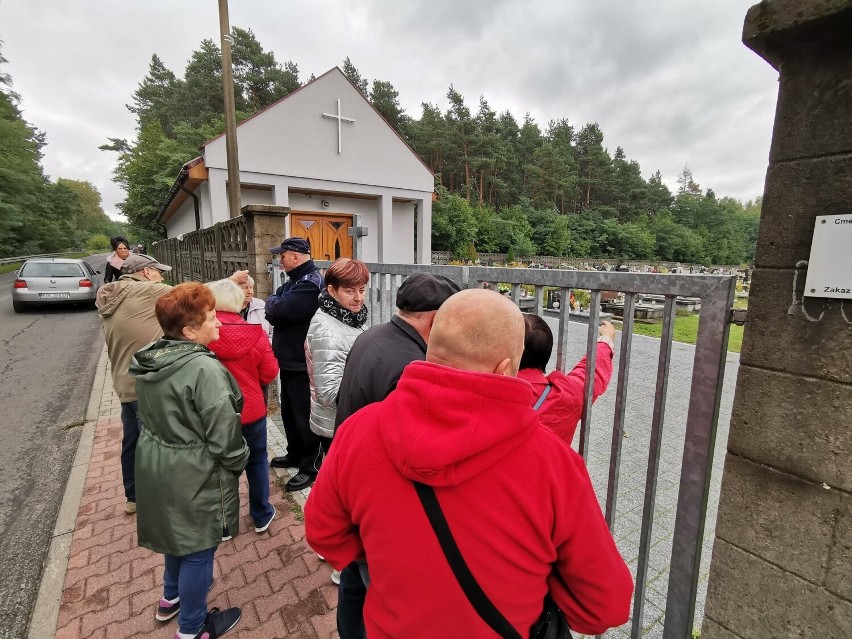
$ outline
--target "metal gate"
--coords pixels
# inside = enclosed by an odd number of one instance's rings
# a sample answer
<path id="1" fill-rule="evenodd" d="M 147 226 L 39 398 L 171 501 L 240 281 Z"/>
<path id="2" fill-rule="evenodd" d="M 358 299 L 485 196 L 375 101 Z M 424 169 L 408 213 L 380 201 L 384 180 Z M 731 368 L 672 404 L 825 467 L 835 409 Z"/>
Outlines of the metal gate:
<path id="1" fill-rule="evenodd" d="M 396 291 L 406 276 L 418 272 L 430 272 L 450 277 L 463 288 L 505 285 L 511 298 L 541 316 L 545 311 L 545 289 L 556 288 L 567 301 L 573 289 L 590 291 L 589 311 L 584 317 L 570 312 L 567 303 L 549 312 L 558 322 L 556 345 L 556 368 L 565 372 L 570 335 L 576 332 L 578 318 L 585 322 L 587 365 L 583 412 L 577 448 L 589 465 L 590 443 L 598 442 L 609 451 L 605 481 L 606 495 L 603 510 L 611 531 L 630 522 L 618 519 L 619 480 L 627 469 L 622 462 L 625 420 L 631 409 L 628 394 L 637 295 L 655 295 L 661 300 L 662 334 L 656 354 L 656 369 L 641 514 L 641 529 L 635 563 L 636 586 L 629 636 L 634 639 L 647 635 L 648 628 L 644 623 L 649 596 L 649 564 L 654 536 L 654 520 L 662 446 L 668 442 L 663 438 L 670 378 L 674 321 L 679 297 L 700 298 L 700 312 L 685 419 L 685 432 L 680 466 L 665 601 L 653 605 L 664 609 L 663 634 L 664 639 L 684 639 L 692 634 L 710 481 L 726 358 L 730 311 L 735 296 L 736 278 L 732 276 L 683 275 L 426 265 L 371 264 L 368 297 L 371 325 L 387 322 L 395 310 Z M 592 398 L 597 338 L 602 292 L 624 292 L 623 323 L 616 366 L 618 370 L 612 424 L 592 421 Z M 280 284 L 280 273 L 276 263 L 274 270 L 275 287 Z M 321 268 L 327 268 L 332 262 L 315 262 Z M 627 629 L 619 629 L 613 636 L 623 636 Z"/>

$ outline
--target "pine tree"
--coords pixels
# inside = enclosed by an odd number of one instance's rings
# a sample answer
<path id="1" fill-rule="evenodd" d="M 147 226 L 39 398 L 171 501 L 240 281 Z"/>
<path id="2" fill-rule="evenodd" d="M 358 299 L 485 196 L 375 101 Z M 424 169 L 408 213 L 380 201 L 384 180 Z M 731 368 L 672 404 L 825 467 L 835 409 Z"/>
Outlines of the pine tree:
<path id="1" fill-rule="evenodd" d="M 365 97 L 368 97 L 368 81 L 366 78 L 362 78 L 358 70 L 347 55 L 343 65 L 343 73 L 358 89 Z"/>

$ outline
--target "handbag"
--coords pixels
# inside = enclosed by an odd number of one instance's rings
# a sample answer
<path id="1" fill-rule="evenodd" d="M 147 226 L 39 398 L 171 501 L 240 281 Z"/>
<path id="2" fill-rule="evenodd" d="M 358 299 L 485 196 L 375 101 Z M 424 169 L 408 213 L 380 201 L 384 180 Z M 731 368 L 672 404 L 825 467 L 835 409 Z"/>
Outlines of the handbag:
<path id="1" fill-rule="evenodd" d="M 451 531 L 432 487 L 415 480 L 414 485 L 415 489 L 447 560 L 459 584 L 478 615 L 499 635 L 505 639 L 523 639 L 517 631 L 490 601 L 470 571 L 452 535 Z M 572 636 L 564 617 L 548 592 L 544 599 L 542 613 L 530 629 L 530 639 L 571 639 Z M 549 383 L 534 406 L 534 410 L 538 410 L 551 389 Z"/>

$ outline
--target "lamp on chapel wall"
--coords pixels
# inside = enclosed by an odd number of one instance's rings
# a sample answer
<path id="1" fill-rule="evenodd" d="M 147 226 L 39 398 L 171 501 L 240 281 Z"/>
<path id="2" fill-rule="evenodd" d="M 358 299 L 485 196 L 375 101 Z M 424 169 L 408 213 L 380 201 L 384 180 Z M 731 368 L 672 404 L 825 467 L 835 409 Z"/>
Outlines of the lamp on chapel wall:
<path id="1" fill-rule="evenodd" d="M 322 208 L 329 208 L 330 204 L 328 200 L 322 200 L 321 202 Z"/>

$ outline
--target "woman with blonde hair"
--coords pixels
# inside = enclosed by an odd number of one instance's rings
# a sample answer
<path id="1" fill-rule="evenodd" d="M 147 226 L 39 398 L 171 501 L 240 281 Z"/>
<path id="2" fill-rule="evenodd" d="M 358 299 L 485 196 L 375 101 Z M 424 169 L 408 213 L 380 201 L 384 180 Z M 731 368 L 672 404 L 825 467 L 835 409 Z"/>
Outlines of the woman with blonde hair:
<path id="1" fill-rule="evenodd" d="M 276 509 L 269 503 L 269 470 L 267 452 L 267 407 L 262 387 L 278 377 L 279 368 L 267 336 L 261 325 L 247 323 L 240 315 L 246 296 L 242 288 L 231 280 L 227 279 L 207 284 L 215 298 L 216 317 L 221 323 L 218 340 L 210 344 L 209 348 L 236 379 L 244 398 L 244 405 L 241 414 L 242 433 L 251 452 L 245 469 L 249 491 L 249 512 L 254 522 L 256 532 L 261 533 L 266 531 L 274 518 Z"/>

